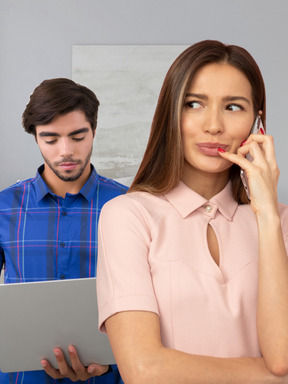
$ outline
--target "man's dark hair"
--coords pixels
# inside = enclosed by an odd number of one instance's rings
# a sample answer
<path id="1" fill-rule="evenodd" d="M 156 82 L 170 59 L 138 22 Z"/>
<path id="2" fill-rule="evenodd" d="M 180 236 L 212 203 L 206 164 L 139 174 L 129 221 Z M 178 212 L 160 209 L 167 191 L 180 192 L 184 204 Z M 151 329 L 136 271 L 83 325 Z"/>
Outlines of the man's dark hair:
<path id="1" fill-rule="evenodd" d="M 36 136 L 36 126 L 49 124 L 56 116 L 63 115 L 73 111 L 82 111 L 91 125 L 92 130 L 94 135 L 96 128 L 99 102 L 96 96 L 91 90 L 86 87 L 76 83 L 70 79 L 62 78 L 56 78 L 54 79 L 45 80 L 38 86 L 37 86 L 32 94 L 24 112 L 22 116 L 22 123 L 25 131 Z"/>

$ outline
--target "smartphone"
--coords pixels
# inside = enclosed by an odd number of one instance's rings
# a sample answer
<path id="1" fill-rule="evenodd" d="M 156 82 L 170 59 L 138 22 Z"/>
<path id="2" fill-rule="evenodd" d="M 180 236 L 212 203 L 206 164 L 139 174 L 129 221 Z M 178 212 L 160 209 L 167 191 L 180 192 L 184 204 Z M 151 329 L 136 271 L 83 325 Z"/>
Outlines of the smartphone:
<path id="1" fill-rule="evenodd" d="M 256 118 L 254 122 L 249 135 L 252 134 L 259 134 L 261 129 L 262 129 L 262 132 L 266 132 L 265 131 L 261 118 L 261 116 L 259 113 Z M 246 193 L 249 200 L 250 200 L 250 193 L 248 183 L 248 179 L 246 174 L 244 170 L 242 168 L 240 171 L 240 176 Z M 250 161 L 254 160 L 253 159 L 253 158 L 249 153 L 244 157 Z"/>

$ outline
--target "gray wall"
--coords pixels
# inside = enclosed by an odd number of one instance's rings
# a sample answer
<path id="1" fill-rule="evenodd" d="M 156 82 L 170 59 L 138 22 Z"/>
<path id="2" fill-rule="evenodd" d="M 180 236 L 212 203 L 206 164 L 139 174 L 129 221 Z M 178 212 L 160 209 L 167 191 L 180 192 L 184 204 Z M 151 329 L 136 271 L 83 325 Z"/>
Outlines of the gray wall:
<path id="1" fill-rule="evenodd" d="M 62 77 L 71 78 L 71 56 L 73 44 L 190 44 L 202 39 L 210 38 L 241 45 L 248 49 L 259 64 L 267 85 L 268 119 L 268 129 L 275 137 L 278 160 L 281 172 L 279 187 L 279 195 L 282 202 L 288 203 L 288 170 L 285 157 L 287 139 L 286 94 L 288 83 L 287 13 L 288 9 L 287 0 L 143 0 L 0 0 L 0 82 L 1 86 L 0 97 L 1 112 L 0 117 L 1 140 L 0 145 L 0 189 L 7 187 L 18 179 L 34 176 L 36 169 L 42 160 L 33 137 L 25 133 L 21 126 L 21 116 L 32 90 L 45 78 Z"/>

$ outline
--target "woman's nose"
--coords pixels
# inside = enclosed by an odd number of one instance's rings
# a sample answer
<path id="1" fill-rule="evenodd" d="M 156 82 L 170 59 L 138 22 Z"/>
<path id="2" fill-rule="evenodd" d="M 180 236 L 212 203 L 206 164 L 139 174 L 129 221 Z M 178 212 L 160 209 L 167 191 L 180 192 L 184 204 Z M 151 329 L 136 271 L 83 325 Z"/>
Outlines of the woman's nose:
<path id="1" fill-rule="evenodd" d="M 223 131 L 223 120 L 220 112 L 218 111 L 211 111 L 210 113 L 209 111 L 205 124 L 205 131 L 210 133 L 214 135 L 219 133 Z"/>

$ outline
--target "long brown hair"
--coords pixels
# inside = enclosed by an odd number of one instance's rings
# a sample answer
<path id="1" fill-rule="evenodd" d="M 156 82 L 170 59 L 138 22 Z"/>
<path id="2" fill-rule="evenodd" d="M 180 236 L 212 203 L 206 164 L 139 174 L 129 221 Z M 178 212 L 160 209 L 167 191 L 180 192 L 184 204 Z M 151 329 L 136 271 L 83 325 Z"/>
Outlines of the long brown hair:
<path id="1" fill-rule="evenodd" d="M 145 191 L 155 194 L 165 194 L 179 183 L 182 173 L 184 161 L 183 147 L 181 137 L 180 122 L 181 114 L 187 92 L 192 79 L 200 68 L 209 63 L 225 62 L 240 70 L 247 78 L 251 85 L 255 117 L 260 109 L 262 112 L 262 120 L 265 127 L 266 123 L 266 102 L 264 82 L 259 67 L 253 58 L 244 48 L 233 45 L 226 45 L 218 41 L 210 40 L 205 40 L 191 46 L 178 56 L 168 71 L 161 89 L 150 132 L 148 143 L 141 164 L 129 190 L 130 191 Z M 230 178 L 232 183 L 233 196 L 238 203 L 249 203 L 240 179 L 240 168 L 234 164 L 230 170 Z"/>

